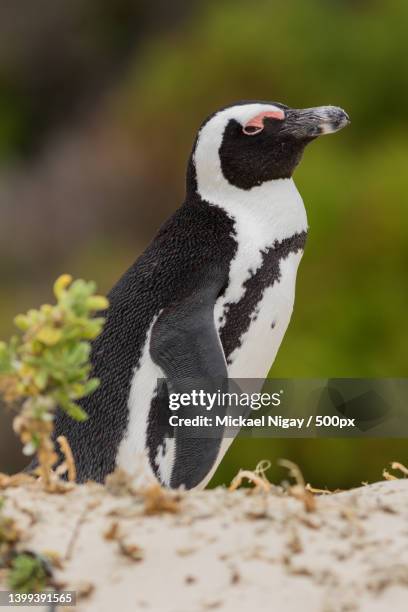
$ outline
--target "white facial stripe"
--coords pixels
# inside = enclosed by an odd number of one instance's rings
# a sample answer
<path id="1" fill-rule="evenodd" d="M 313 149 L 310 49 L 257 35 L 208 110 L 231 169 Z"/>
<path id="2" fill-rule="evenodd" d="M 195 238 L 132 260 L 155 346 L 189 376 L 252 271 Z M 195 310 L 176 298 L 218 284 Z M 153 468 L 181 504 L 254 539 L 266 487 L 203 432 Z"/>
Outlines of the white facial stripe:
<path id="1" fill-rule="evenodd" d="M 235 230 L 245 245 L 244 250 L 250 249 L 250 244 L 256 244 L 259 251 L 271 245 L 276 240 L 281 240 L 307 229 L 307 220 L 302 200 L 292 180 L 288 179 L 280 179 L 265 182 L 248 190 L 238 188 L 228 182 L 222 172 L 219 151 L 226 126 L 231 119 L 235 119 L 243 124 L 261 112 L 276 111 L 278 106 L 256 103 L 232 107 L 219 112 L 203 126 L 198 137 L 194 157 L 196 171 L 198 194 L 207 202 L 223 208 L 236 222 Z M 247 261 L 249 267 L 256 270 L 260 262 Z M 258 251 L 257 258 L 262 257 Z"/>
<path id="2" fill-rule="evenodd" d="M 224 132 L 226 127 L 232 118 L 244 125 L 253 117 L 262 112 L 277 112 L 281 110 L 278 106 L 258 103 L 244 105 L 231 107 L 219 112 L 215 115 L 204 125 L 199 134 L 194 155 L 194 160 L 196 169 L 198 188 L 199 193 L 204 197 L 204 191 L 208 194 L 207 189 L 214 193 L 218 193 L 219 185 L 226 182 L 223 176 L 219 156 L 219 150 L 221 146 Z M 211 198 L 205 197 L 206 201 L 211 201 Z"/>

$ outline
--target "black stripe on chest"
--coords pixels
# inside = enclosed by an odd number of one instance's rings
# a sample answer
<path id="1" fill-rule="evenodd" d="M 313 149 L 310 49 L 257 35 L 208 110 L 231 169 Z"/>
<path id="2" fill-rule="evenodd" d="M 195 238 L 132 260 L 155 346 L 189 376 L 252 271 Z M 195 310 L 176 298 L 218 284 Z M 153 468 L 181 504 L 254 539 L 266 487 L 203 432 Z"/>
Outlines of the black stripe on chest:
<path id="1" fill-rule="evenodd" d="M 262 264 L 255 273 L 251 273 L 250 277 L 243 283 L 243 295 L 239 301 L 225 304 L 226 320 L 220 331 L 220 337 L 227 363 L 231 364 L 230 357 L 234 350 L 241 346 L 241 339 L 244 333 L 249 329 L 251 322 L 256 316 L 256 309 L 263 296 L 265 290 L 280 280 L 281 274 L 280 262 L 288 257 L 290 253 L 295 253 L 304 249 L 307 233 L 303 231 L 281 241 L 276 241 L 272 246 L 262 252 Z"/>

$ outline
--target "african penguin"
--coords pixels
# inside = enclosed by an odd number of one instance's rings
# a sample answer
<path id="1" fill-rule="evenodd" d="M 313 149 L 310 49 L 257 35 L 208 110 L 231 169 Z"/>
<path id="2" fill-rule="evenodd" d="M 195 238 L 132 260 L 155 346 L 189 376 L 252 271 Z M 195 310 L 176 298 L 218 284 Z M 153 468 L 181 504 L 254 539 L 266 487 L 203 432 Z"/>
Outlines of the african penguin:
<path id="1" fill-rule="evenodd" d="M 56 435 L 66 434 L 73 451 L 80 483 L 90 479 L 101 482 L 117 467 L 123 468 L 142 484 L 154 479 L 171 488 L 205 486 L 230 443 L 221 436 L 205 439 L 186 438 L 168 426 L 168 395 L 170 391 L 189 392 L 189 379 L 265 378 L 274 360 L 290 320 L 293 307 L 297 269 L 302 256 L 307 234 L 307 220 L 303 202 L 291 177 L 306 145 L 320 135 L 340 130 L 349 122 L 347 114 L 339 108 L 331 106 L 295 110 L 279 103 L 241 102 L 220 110 L 209 117 L 199 129 L 188 164 L 185 201 L 172 217 L 166 221 L 145 251 L 111 290 L 104 331 L 94 342 L 92 350 L 93 375 L 100 378 L 102 384 L 94 394 L 80 402 L 90 417 L 85 423 L 75 423 L 60 411 L 56 418 Z"/>

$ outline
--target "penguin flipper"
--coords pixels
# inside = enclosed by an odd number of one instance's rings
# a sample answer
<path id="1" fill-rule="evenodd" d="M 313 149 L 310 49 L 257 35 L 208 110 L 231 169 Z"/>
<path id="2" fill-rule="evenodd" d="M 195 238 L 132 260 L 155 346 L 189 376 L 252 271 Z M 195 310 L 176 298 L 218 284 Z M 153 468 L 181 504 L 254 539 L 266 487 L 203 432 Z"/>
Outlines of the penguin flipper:
<path id="1" fill-rule="evenodd" d="M 215 403 L 210 413 L 203 407 L 192 402 L 187 406 L 181 406 L 176 413 L 169 410 L 169 395 L 188 393 L 191 399 L 193 391 L 202 391 L 213 394 L 222 391 L 227 391 L 227 370 L 225 357 L 214 321 L 214 305 L 221 288 L 219 279 L 215 278 L 212 282 L 192 292 L 188 296 L 164 309 L 152 329 L 150 351 L 152 358 L 163 371 L 166 378 L 167 393 L 159 393 L 161 406 L 157 406 L 161 414 L 176 415 L 180 418 L 193 418 L 197 416 L 212 417 L 215 423 L 215 415 L 225 416 L 227 409 Z M 175 443 L 174 461 L 171 467 L 170 475 L 164 484 L 174 488 L 184 485 L 188 489 L 195 487 L 203 481 L 217 460 L 223 435 L 223 427 L 174 427 L 173 432 Z"/>

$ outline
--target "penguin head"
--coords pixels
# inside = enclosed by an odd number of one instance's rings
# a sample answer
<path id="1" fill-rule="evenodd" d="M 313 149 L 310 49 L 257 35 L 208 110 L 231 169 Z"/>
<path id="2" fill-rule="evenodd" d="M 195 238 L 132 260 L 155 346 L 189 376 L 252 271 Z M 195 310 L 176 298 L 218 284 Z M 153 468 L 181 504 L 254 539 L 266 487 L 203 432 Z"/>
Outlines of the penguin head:
<path id="1" fill-rule="evenodd" d="M 280 103 L 254 102 L 242 102 L 222 109 L 209 117 L 200 128 L 192 155 L 192 164 L 195 171 L 195 180 L 198 193 L 201 185 L 206 191 L 226 182 L 236 188 L 247 190 L 272 180 L 290 178 L 301 159 L 305 146 L 319 136 L 335 132 L 346 126 L 349 122 L 348 115 L 340 108 L 333 106 L 325 106 L 303 109 L 293 109 Z"/>

